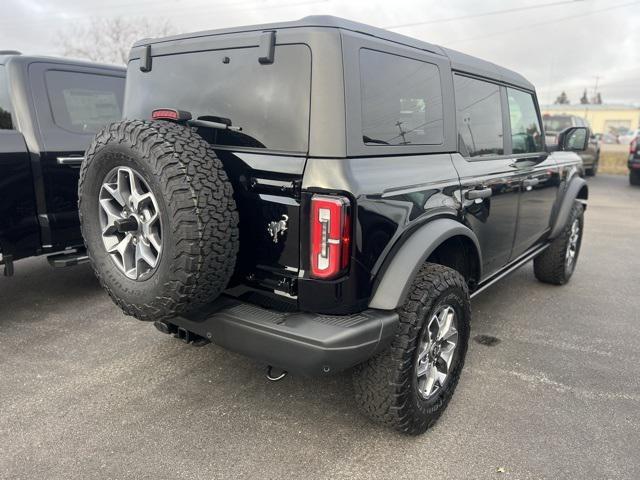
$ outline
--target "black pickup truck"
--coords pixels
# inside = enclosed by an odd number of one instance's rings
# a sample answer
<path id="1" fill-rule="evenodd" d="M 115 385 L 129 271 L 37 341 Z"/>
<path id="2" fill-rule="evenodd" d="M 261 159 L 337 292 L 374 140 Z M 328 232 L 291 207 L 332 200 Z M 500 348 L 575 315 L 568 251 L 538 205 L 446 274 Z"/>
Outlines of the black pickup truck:
<path id="1" fill-rule="evenodd" d="M 406 433 L 417 434 L 432 426 L 451 398 L 463 367 L 470 329 L 470 298 L 532 259 L 538 280 L 559 285 L 570 281 L 580 250 L 588 191 L 577 152 L 587 148 L 589 129 L 573 126 L 558 133 L 556 145 L 547 146 L 534 86 L 519 74 L 458 52 L 375 28 L 331 17 L 310 17 L 294 22 L 229 29 L 138 42 L 130 52 L 123 120 L 107 126 L 95 136 L 81 168 L 79 208 L 88 255 L 103 286 L 125 313 L 156 322 L 157 329 L 200 344 L 210 341 L 273 366 L 268 377 L 278 380 L 285 371 L 321 376 L 354 367 L 356 401 L 368 416 Z"/>
<path id="2" fill-rule="evenodd" d="M 86 258 L 79 223 L 77 203 L 77 189 L 79 169 L 85 150 L 96 132 L 106 124 L 121 118 L 126 70 L 120 67 L 64 59 L 21 55 L 17 52 L 0 52 L 0 264 L 4 265 L 5 276 L 13 274 L 13 261 L 35 255 L 48 255 L 52 266 L 61 266 L 81 262 Z"/>

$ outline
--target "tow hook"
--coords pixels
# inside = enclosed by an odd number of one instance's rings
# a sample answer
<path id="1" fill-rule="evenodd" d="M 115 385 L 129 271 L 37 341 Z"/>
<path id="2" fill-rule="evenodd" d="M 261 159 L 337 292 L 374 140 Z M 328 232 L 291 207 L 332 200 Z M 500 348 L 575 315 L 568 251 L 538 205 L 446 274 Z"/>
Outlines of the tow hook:
<path id="1" fill-rule="evenodd" d="M 276 382 L 281 380 L 287 376 L 288 372 L 282 369 L 277 368 L 270 365 L 267 368 L 266 378 L 270 381 L 275 382 Z"/>
<path id="2" fill-rule="evenodd" d="M 179 339 L 188 344 L 191 343 L 193 346 L 200 347 L 210 343 L 210 340 L 199 335 L 189 331 L 182 327 L 179 327 L 171 323 L 163 321 L 155 321 L 154 326 L 161 332 L 167 334 L 173 334 L 174 338 Z"/>

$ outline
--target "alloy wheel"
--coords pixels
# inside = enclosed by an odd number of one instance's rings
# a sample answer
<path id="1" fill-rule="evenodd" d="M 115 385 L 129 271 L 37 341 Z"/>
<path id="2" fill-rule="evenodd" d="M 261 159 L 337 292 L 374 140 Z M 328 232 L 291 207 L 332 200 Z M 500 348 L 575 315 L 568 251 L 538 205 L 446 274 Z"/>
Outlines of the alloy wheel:
<path id="1" fill-rule="evenodd" d="M 449 305 L 443 305 L 432 316 L 423 333 L 418 349 L 416 368 L 417 385 L 420 396 L 429 400 L 443 388 L 450 373 L 455 350 L 458 343 L 457 319 L 455 309 Z"/>
<path id="2" fill-rule="evenodd" d="M 156 268 L 162 253 L 162 229 L 158 203 L 147 183 L 140 174 L 130 167 L 117 167 L 107 174 L 100 189 L 99 200 L 99 213 L 103 244 L 110 257 L 121 272 L 131 279 L 139 281 L 148 278 Z"/>
<path id="3" fill-rule="evenodd" d="M 571 226 L 568 243 L 565 255 L 565 266 L 566 270 L 570 272 L 574 266 L 577 254 L 580 235 L 580 226 L 579 219 L 575 218 Z"/>

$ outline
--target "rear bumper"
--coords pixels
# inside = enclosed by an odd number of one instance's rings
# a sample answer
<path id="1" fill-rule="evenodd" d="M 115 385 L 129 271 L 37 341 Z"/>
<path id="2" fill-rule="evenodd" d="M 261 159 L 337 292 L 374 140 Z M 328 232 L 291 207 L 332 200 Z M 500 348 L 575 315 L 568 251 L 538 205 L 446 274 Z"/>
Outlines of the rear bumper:
<path id="1" fill-rule="evenodd" d="M 366 360 L 388 346 L 396 331 L 398 316 L 397 312 L 369 309 L 352 315 L 328 315 L 298 312 L 291 313 L 265 309 L 249 303 L 222 297 L 208 311 L 189 318 L 178 317 L 166 322 L 206 338 L 216 344 L 273 366 L 305 375 L 319 375 L 333 373 L 352 367 Z"/>

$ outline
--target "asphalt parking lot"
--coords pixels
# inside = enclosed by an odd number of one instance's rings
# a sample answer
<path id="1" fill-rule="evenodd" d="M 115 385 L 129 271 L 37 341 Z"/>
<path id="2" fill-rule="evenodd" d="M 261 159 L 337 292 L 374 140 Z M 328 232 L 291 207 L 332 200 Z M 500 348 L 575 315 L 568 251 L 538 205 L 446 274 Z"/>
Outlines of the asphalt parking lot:
<path id="1" fill-rule="evenodd" d="M 640 189 L 629 187 L 627 177 L 601 176 L 590 180 L 591 194 L 580 261 L 571 283 L 563 288 L 537 283 L 530 264 L 473 300 L 472 336 L 491 335 L 501 340 L 494 347 L 472 342 L 457 393 L 437 426 L 421 437 L 405 437 L 368 422 L 355 408 L 349 374 L 315 380 L 291 376 L 278 383 L 268 382 L 260 365 L 214 346 L 194 348 L 157 332 L 152 325 L 124 316 L 100 288 L 87 265 L 54 272 L 42 258 L 16 264 L 16 277 L 0 279 L 0 477 L 31 479 L 147 478 L 151 479 L 274 478 L 503 478 L 640 479 L 640 213 Z"/>

